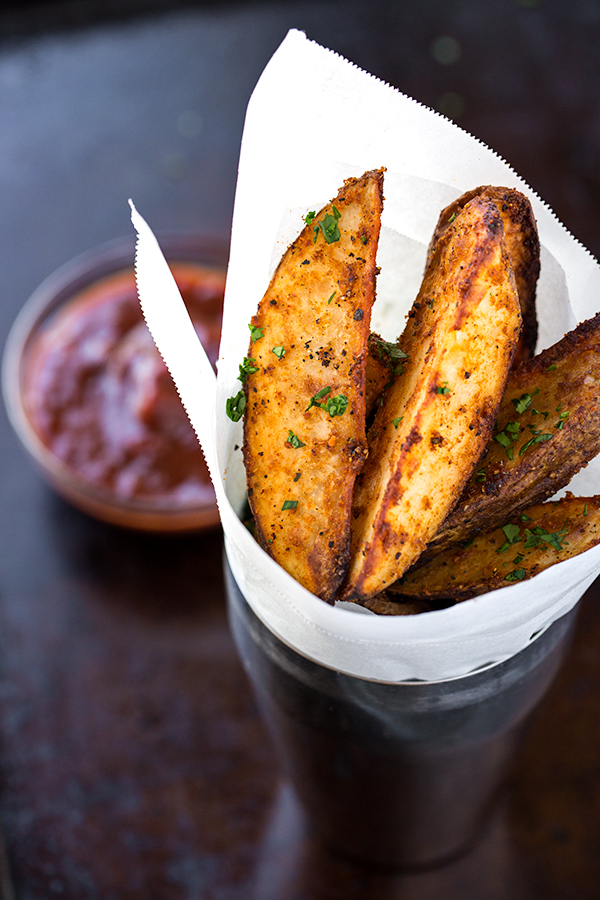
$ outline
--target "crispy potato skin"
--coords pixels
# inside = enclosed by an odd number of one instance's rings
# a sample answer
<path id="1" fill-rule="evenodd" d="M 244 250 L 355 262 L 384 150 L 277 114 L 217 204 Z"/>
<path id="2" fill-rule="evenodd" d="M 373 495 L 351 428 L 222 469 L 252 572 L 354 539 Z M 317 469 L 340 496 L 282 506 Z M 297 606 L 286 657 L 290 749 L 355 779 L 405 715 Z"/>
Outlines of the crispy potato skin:
<path id="1" fill-rule="evenodd" d="M 536 289 L 540 268 L 540 248 L 536 222 L 530 202 L 521 192 L 504 187 L 487 185 L 479 187 L 464 194 L 441 212 L 429 247 L 428 260 L 431 258 L 435 244 L 447 228 L 451 218 L 476 196 L 491 200 L 496 204 L 502 217 L 505 235 L 512 264 L 522 313 L 523 327 L 521 337 L 515 354 L 514 365 L 534 355 L 537 338 L 538 328 L 536 312 Z"/>
<path id="2" fill-rule="evenodd" d="M 366 454 L 365 419 L 365 368 L 371 309 L 375 297 L 376 257 L 383 197 L 383 169 L 346 181 L 336 198 L 315 217 L 285 253 L 251 323 L 264 331 L 262 337 L 250 344 L 248 354 L 257 370 L 248 376 L 245 386 L 244 456 L 250 506 L 255 519 L 257 537 L 263 548 L 309 591 L 332 603 L 349 561 L 351 500 L 354 481 Z M 321 231 L 315 239 L 315 224 L 333 213 L 333 206 L 340 214 L 338 240 L 327 244 Z M 345 410 L 339 416 L 310 403 L 315 394 L 329 388 L 319 402 L 342 396 L 348 401 Z M 296 507 L 283 509 L 285 501 L 297 502 Z M 294 447 L 290 432 L 303 444 Z M 283 348 L 283 355 L 277 356 L 272 348 Z"/>
<path id="3" fill-rule="evenodd" d="M 366 599 L 385 589 L 405 572 L 420 555 L 455 502 L 487 442 L 503 394 L 521 327 L 520 309 L 501 218 L 495 203 L 477 196 L 462 209 L 436 245 L 399 346 L 408 355 L 403 372 L 386 391 L 369 433 L 369 456 L 356 484 L 350 570 L 342 592 L 344 599 Z"/>
<path id="4" fill-rule="evenodd" d="M 515 441 L 507 448 L 493 438 L 465 488 L 456 507 L 449 515 L 428 547 L 428 555 L 502 524 L 526 507 L 543 501 L 568 484 L 572 477 L 596 455 L 600 447 L 600 313 L 584 322 L 554 345 L 512 371 L 499 415 L 496 433 L 512 434 L 506 428 L 508 423 L 516 423 Z M 515 404 L 527 393 L 532 397 L 530 405 L 519 415 Z M 523 449 L 524 445 L 534 436 L 533 431 L 553 436 Z M 513 460 L 509 459 L 508 449 L 512 452 Z"/>
<path id="5" fill-rule="evenodd" d="M 511 525 L 518 526 L 520 537 L 509 544 L 506 533 L 499 528 L 478 536 L 469 546 L 450 548 L 406 573 L 402 579 L 390 588 L 386 596 L 391 599 L 395 595 L 414 600 L 434 600 L 450 599 L 461 601 L 532 577 L 550 566 L 583 552 L 600 542 L 600 497 L 581 498 L 568 495 L 558 501 L 534 505 L 510 521 Z M 569 531 L 558 539 L 561 549 L 543 541 L 525 550 L 526 528 L 532 533 L 536 527 L 545 529 L 548 534 L 558 534 L 565 526 Z M 528 517 L 524 522 L 521 516 Z"/>

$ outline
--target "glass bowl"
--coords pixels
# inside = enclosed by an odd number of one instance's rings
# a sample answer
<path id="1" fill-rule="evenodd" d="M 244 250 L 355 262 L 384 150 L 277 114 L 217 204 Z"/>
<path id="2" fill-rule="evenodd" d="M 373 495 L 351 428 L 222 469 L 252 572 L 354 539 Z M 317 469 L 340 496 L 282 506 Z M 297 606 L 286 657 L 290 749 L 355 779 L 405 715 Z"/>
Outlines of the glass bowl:
<path id="1" fill-rule="evenodd" d="M 52 488 L 70 503 L 91 516 L 119 526 L 152 532 L 183 532 L 215 527 L 219 521 L 215 497 L 196 438 L 179 402 L 167 370 L 150 338 L 137 303 L 135 328 L 126 332 L 128 345 L 143 345 L 140 359 L 126 355 L 136 351 L 119 348 L 116 364 L 110 339 L 106 337 L 107 318 L 102 319 L 105 302 L 108 319 L 116 320 L 109 307 L 111 292 L 128 304 L 128 323 L 132 316 L 130 293 L 137 299 L 133 267 L 134 237 L 114 241 L 80 255 L 57 270 L 38 287 L 17 316 L 5 345 L 2 370 L 2 387 L 9 419 L 25 448 Z M 224 285 L 229 246 L 225 241 L 202 236 L 168 234 L 158 239 L 187 303 L 186 289 L 194 301 L 194 324 L 214 364 L 218 350 Z M 151 444 L 162 447 L 153 463 L 144 457 L 145 421 L 152 422 Z M 169 456 L 160 441 L 174 449 L 174 434 L 181 434 L 186 455 Z M 177 483 L 182 458 L 189 466 L 185 482 Z M 126 398 L 125 407 L 115 407 L 115 394 Z M 101 446 L 86 454 L 98 435 Z M 140 422 L 128 417 L 131 408 L 140 415 Z M 69 432 L 70 424 L 77 419 L 79 431 Z M 106 394 L 102 401 L 96 409 L 96 397 Z M 124 315 L 118 308 L 119 328 Z M 55 382 L 53 372 L 63 372 Z M 119 470 L 118 459 L 126 460 Z"/>

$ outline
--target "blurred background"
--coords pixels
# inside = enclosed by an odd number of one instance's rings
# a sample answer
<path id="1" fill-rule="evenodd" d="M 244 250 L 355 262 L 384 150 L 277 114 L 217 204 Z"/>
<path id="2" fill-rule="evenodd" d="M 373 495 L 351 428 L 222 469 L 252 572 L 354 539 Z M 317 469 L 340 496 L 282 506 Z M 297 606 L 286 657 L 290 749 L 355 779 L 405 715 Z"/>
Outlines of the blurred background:
<path id="1" fill-rule="evenodd" d="M 600 611 L 586 597 L 572 655 L 534 725 L 514 776 L 509 802 L 477 850 L 443 871 L 402 877 L 369 873 L 318 851 L 304 833 L 293 799 L 281 786 L 275 760 L 231 644 L 224 610 L 219 529 L 174 538 L 140 534 L 97 522 L 60 500 L 46 487 L 0 409 L 0 810 L 6 842 L 5 893 L 27 900 L 66 898 L 226 898 L 451 898 L 597 898 L 600 870 L 597 854 L 600 817 Z M 183 230 L 228 240 L 245 108 L 257 78 L 291 26 L 448 117 L 502 155 L 593 255 L 600 256 L 600 0 L 320 0 L 313 2 L 168 2 L 164 0 L 68 0 L 31 3 L 5 1 L 0 4 L 0 332 L 3 342 L 19 310 L 42 279 L 77 254 L 130 232 L 129 196 L 157 233 Z"/>

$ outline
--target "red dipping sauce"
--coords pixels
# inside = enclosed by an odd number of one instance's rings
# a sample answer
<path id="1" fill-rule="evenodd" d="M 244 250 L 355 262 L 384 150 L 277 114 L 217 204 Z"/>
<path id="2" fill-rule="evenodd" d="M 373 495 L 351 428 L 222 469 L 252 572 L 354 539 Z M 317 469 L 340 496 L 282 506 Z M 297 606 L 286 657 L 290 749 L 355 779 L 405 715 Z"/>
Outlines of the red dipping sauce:
<path id="1" fill-rule="evenodd" d="M 45 454 L 57 463 L 53 471 L 41 462 L 55 487 L 72 502 L 96 516 L 125 526 L 156 530 L 187 530 L 218 522 L 214 492 L 200 447 L 165 365 L 142 318 L 131 264 L 97 279 L 73 293 L 44 318 L 27 338 L 20 363 L 22 409 Z M 197 333 L 213 365 L 218 355 L 225 277 L 225 269 L 185 260 L 169 263 Z"/>

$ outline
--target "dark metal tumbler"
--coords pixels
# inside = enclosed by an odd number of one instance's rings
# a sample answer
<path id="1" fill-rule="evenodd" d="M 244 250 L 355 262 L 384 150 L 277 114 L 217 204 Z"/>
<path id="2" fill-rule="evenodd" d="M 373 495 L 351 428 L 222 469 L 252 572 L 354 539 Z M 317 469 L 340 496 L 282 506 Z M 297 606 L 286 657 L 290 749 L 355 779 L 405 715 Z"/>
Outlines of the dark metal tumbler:
<path id="1" fill-rule="evenodd" d="M 275 741 L 283 765 L 314 828 L 327 844 L 353 858 L 378 865 L 405 867 L 429 866 L 454 857 L 477 837 L 511 763 L 529 717 L 551 683 L 567 650 L 574 623 L 575 610 L 561 618 L 513 657 L 486 670 L 446 681 L 385 683 L 350 676 L 307 659 L 282 642 L 255 615 L 241 593 L 228 567 L 226 575 L 230 622 L 237 648 L 255 693 L 259 707 Z"/>

